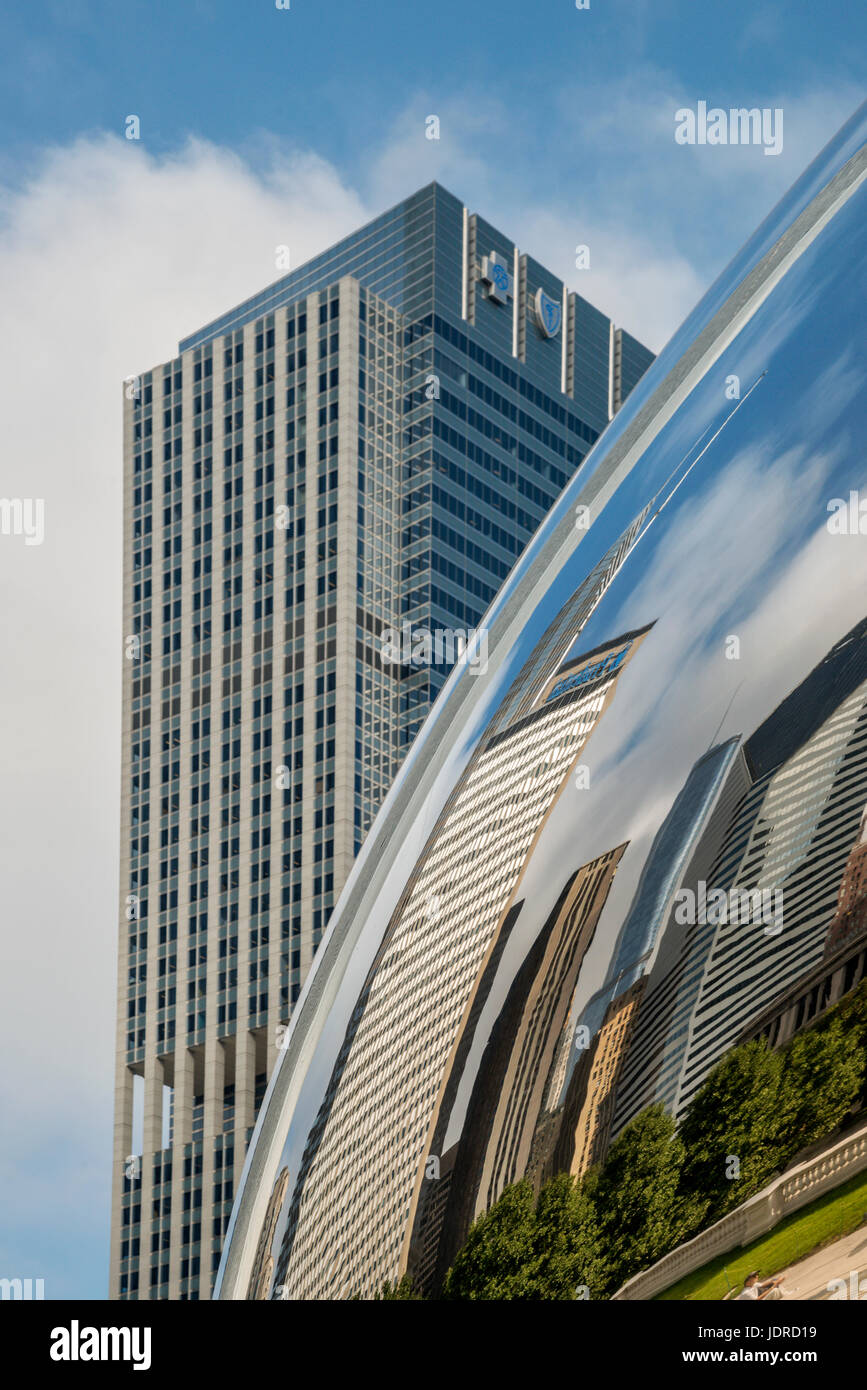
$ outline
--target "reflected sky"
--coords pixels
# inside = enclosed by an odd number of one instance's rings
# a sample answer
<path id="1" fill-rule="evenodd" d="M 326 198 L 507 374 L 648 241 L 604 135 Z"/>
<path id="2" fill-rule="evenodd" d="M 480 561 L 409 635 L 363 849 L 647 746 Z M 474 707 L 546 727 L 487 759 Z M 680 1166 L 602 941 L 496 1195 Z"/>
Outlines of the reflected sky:
<path id="1" fill-rule="evenodd" d="M 690 459 L 725 421 L 723 430 L 638 542 L 570 651 L 570 658 L 646 624 L 654 624 L 636 658 L 620 677 L 610 716 L 600 721 L 580 758 L 590 778 L 570 779 L 540 837 L 520 887 L 524 905 L 478 1028 L 444 1148 L 457 1141 L 477 1064 L 512 979 L 574 869 L 628 840 L 579 981 L 572 1010 L 573 1023 L 608 976 L 620 933 L 654 837 L 696 762 L 709 748 L 737 733 L 745 738 L 852 626 L 867 614 L 867 537 L 830 534 L 828 501 L 867 486 L 865 381 L 867 362 L 861 308 L 867 294 L 867 268 L 859 249 L 867 206 L 867 191 L 852 200 L 824 240 L 814 244 L 690 398 L 689 404 L 661 434 L 605 512 L 624 527 L 683 459 Z M 740 411 L 726 396 L 727 378 L 738 375 L 744 391 L 766 373 Z M 740 642 L 737 660 L 726 657 L 731 636 Z"/>
<path id="2" fill-rule="evenodd" d="M 655 619 L 654 630 L 618 686 L 616 718 L 601 723 L 585 753 L 591 781 L 587 789 L 566 788 L 524 879 L 524 893 L 539 908 L 525 930 L 537 929 L 556 897 L 556 865 L 582 862 L 624 840 L 630 840 L 579 982 L 576 1011 L 600 984 L 652 838 L 697 758 L 713 743 L 738 732 L 746 738 L 851 626 L 867 614 L 867 538 L 828 532 L 828 502 L 866 485 L 863 305 L 867 288 L 864 258 L 858 254 L 867 198 L 862 191 L 799 263 L 692 397 L 688 417 L 699 426 L 732 408 L 724 398 L 726 378 L 733 373 L 750 382 L 763 370 L 767 375 L 636 548 L 582 633 L 574 652 Z M 679 420 L 658 438 L 646 465 L 661 471 L 684 443 L 685 420 Z M 617 494 L 617 508 L 640 504 L 640 480 L 634 473 Z M 740 658 L 728 659 L 726 638 L 738 638 Z"/>

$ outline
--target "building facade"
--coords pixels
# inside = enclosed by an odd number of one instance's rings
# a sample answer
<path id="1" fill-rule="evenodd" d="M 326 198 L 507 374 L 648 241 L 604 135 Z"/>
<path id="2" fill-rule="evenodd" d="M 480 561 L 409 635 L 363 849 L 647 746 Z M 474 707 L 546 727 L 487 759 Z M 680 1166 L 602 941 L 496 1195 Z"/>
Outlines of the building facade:
<path id="1" fill-rule="evenodd" d="M 615 696 L 618 677 L 640 646 L 645 632 L 634 632 L 567 665 L 538 693 L 535 710 L 488 739 L 431 835 L 427 849 L 390 927 L 360 996 L 299 1169 L 276 1264 L 275 1283 L 284 1298 L 335 1298 L 376 1293 L 383 1282 L 400 1278 L 407 1268 L 414 1228 L 431 1160 L 439 1167 L 447 1125 L 451 1074 L 461 1053 L 490 958 L 496 954 L 512 915 L 525 862 L 578 757 Z M 375 1057 L 400 1058 L 385 1090 L 369 1086 Z M 590 883 L 587 898 L 594 899 L 607 864 Z"/>
<path id="2" fill-rule="evenodd" d="M 432 184 L 297 271 L 181 342 L 177 357 L 128 382 L 125 391 L 124 669 L 121 882 L 111 1295 L 122 1298 L 199 1298 L 210 1293 L 247 1143 L 287 1023 L 340 889 L 392 779 L 440 687 L 525 544 L 651 357 L 647 351 L 441 187 Z"/>
<path id="3" fill-rule="evenodd" d="M 625 846 L 620 847 L 577 869 L 568 881 L 546 923 L 527 952 L 493 1024 L 484 1031 L 484 1050 L 476 1072 L 458 1143 L 442 1155 L 450 1177 L 446 1186 L 437 1172 L 423 1183 L 406 1265 L 416 1287 L 426 1294 L 435 1294 L 476 1217 L 495 1203 L 509 1184 L 542 1171 L 538 1155 L 545 1142 L 543 1104 L 571 1006 L 575 982 L 590 944 Z M 475 1005 L 486 1001 L 487 979 L 483 977 L 444 1089 L 445 1096 L 430 1147 L 439 1152 L 452 1122 L 454 1102 L 483 1011 Z M 505 922 L 500 934 L 514 924 Z"/>
<path id="4" fill-rule="evenodd" d="M 572 1075 L 563 1105 L 563 1115 L 559 1141 L 549 1174 L 566 1170 L 579 1179 L 593 1166 L 603 1161 L 607 1152 L 619 1075 L 628 1050 L 646 983 L 645 978 L 639 978 L 611 1001 L 607 1006 L 598 1031 Z"/>
<path id="5" fill-rule="evenodd" d="M 857 840 L 849 855 L 840 888 L 836 913 L 828 928 L 821 961 L 792 984 L 745 1027 L 738 1042 L 763 1036 L 772 1048 L 783 1046 L 801 1029 L 808 1027 L 861 983 L 867 973 L 867 877 L 864 872 L 867 861 L 867 806 L 862 814 Z"/>

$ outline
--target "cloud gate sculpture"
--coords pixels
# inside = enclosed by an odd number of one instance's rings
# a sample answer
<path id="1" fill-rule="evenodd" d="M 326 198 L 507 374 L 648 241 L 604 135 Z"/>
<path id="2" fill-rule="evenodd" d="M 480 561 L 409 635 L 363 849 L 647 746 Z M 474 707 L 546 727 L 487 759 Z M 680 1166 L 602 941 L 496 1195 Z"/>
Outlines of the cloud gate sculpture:
<path id="1" fill-rule="evenodd" d="M 865 110 L 861 109 L 810 167 L 713 286 L 642 379 L 559 498 L 485 616 L 487 663 L 463 655 L 411 749 L 354 865 L 295 1011 L 255 1129 L 224 1252 L 215 1296 L 225 1299 L 365 1298 L 408 1273 L 421 1293 L 435 1295 L 474 1221 L 515 1181 L 587 1172 L 645 1106 L 661 1104 L 677 1122 L 725 1051 L 747 1037 L 782 1038 L 803 982 L 852 974 L 865 928 L 854 871 L 867 801 L 867 462 L 865 450 Z"/>

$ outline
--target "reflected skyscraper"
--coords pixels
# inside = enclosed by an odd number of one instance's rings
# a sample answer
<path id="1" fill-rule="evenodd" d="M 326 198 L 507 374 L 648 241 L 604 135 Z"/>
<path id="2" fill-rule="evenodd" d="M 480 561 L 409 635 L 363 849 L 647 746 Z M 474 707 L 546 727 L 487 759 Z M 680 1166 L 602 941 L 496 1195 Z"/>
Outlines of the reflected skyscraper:
<path id="1" fill-rule="evenodd" d="M 864 874 L 867 846 L 867 807 L 862 816 L 857 840 L 849 855 L 839 892 L 837 912 L 828 929 L 821 961 L 790 985 L 745 1026 L 738 1042 L 764 1036 L 771 1047 L 782 1047 L 801 1029 L 810 1026 L 825 1012 L 861 983 L 867 975 L 867 897 Z"/>
<path id="2" fill-rule="evenodd" d="M 831 957 L 849 942 L 862 936 L 867 928 L 867 804 L 861 816 L 857 839 L 848 857 L 839 892 L 836 913 L 827 931 L 824 952 L 825 959 Z"/>
<path id="3" fill-rule="evenodd" d="M 591 1038 L 597 1032 L 604 1014 L 615 998 L 648 973 L 663 925 L 666 921 L 690 854 L 703 831 L 722 787 L 737 746 L 737 740 L 729 740 L 707 752 L 696 764 L 654 839 L 634 898 L 619 936 L 608 978 L 583 1011 L 579 1022 Z"/>
<path id="4" fill-rule="evenodd" d="M 492 735 L 478 752 L 434 830 L 362 990 L 303 1157 L 292 1195 L 274 1278 L 290 1297 L 319 1298 L 371 1292 L 403 1272 L 430 1162 L 438 1168 L 449 1119 L 442 1102 L 452 1094 L 453 1062 L 467 1047 L 466 1022 L 475 1015 L 477 990 L 485 987 L 487 964 L 501 947 L 504 929 L 513 930 L 514 901 L 527 857 L 589 738 L 613 701 L 618 681 L 645 639 L 647 629 L 628 634 L 567 664 L 541 686 L 532 709 Z M 370 1087 L 371 1069 L 382 1055 L 400 1060 L 386 1087 Z M 596 880 L 617 863 L 613 856 L 586 882 L 590 903 L 601 891 Z M 504 1173 L 488 1179 L 498 1191 L 516 1170 L 507 1161 Z"/>
<path id="5" fill-rule="evenodd" d="M 591 944 L 617 867 L 625 849 L 625 844 L 578 869 L 568 881 L 556 905 L 511 982 L 505 1001 L 487 1032 L 480 1064 L 470 1075 L 472 1090 L 465 1112 L 456 1119 L 450 1105 L 443 1104 L 430 1147 L 437 1152 L 450 1130 L 460 1129 L 461 1141 L 443 1156 L 448 1160 L 448 1199 L 443 1201 L 440 1175 L 425 1177 L 419 1201 L 407 1269 L 422 1292 L 436 1292 L 475 1218 L 493 1205 L 507 1186 L 529 1174 L 541 1174 L 549 1133 L 544 1125 L 543 1104 L 570 1009 L 575 983 L 586 953 Z M 475 1017 L 464 1029 L 445 1091 L 453 1105 L 476 1030 Z"/>
<path id="6" fill-rule="evenodd" d="M 714 890 L 733 896 L 779 893 L 782 911 L 779 917 L 705 912 L 706 921 L 679 925 L 674 912 L 668 927 L 673 939 L 650 978 L 633 1046 L 625 1066 L 617 1101 L 616 1130 L 646 1104 L 661 1099 L 679 1117 L 717 1060 L 738 1040 L 747 1024 L 821 960 L 834 925 L 843 923 L 838 907 L 841 878 L 862 820 L 867 791 L 867 620 L 848 633 L 748 739 L 734 767 L 728 798 L 730 820 L 711 864 L 698 862 L 683 881 L 698 902 L 698 884 L 705 883 L 705 900 Z M 861 868 L 856 849 L 852 882 L 855 893 Z"/>
<path id="7" fill-rule="evenodd" d="M 690 855 L 701 838 L 719 796 L 737 746 L 737 740 L 730 740 L 711 749 L 696 763 L 655 837 L 617 941 L 606 981 L 582 1010 L 575 1033 L 575 1044 L 560 1089 L 550 1097 L 549 1131 L 557 1136 L 546 1160 L 546 1176 L 565 1170 L 579 1176 L 604 1156 L 613 1113 L 615 1089 L 661 934 Z"/>

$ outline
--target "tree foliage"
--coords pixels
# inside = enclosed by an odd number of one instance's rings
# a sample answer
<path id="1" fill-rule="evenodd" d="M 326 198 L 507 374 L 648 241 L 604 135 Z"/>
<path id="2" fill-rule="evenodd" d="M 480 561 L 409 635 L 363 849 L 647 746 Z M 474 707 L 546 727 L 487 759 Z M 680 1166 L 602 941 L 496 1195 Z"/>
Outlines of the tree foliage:
<path id="1" fill-rule="evenodd" d="M 422 1301 L 421 1295 L 415 1291 L 410 1275 L 405 1275 L 398 1281 L 393 1282 L 387 1280 L 383 1284 L 379 1293 L 375 1295 L 375 1301 Z"/>
<path id="2" fill-rule="evenodd" d="M 582 1296 L 579 1289 L 600 1290 L 604 1277 L 593 1203 L 567 1173 L 556 1177 L 542 1189 L 537 1202 L 528 1179 L 507 1188 L 491 1209 L 476 1220 L 444 1283 L 443 1296 L 448 1299 L 570 1300 Z"/>
<path id="3" fill-rule="evenodd" d="M 840 1123 L 858 1096 L 863 1081 L 864 1061 L 863 1040 L 836 1015 L 814 1029 L 796 1036 L 785 1050 L 780 1115 L 780 1151 L 786 1161 L 803 1148 L 831 1133 Z"/>
<path id="4" fill-rule="evenodd" d="M 611 1266 L 612 1292 L 626 1279 L 651 1264 L 693 1232 L 705 1210 L 706 1201 L 692 1193 L 679 1191 L 685 1152 L 672 1118 L 657 1104 L 639 1114 L 612 1145 L 597 1180 L 594 1193 L 599 1228 Z"/>
<path id="5" fill-rule="evenodd" d="M 709 1219 L 714 1220 L 758 1191 L 781 1165 L 781 1108 L 784 1066 L 781 1054 L 769 1050 L 764 1039 L 734 1048 L 717 1063 L 694 1098 L 681 1125 L 680 1132 L 685 1151 L 681 1189 L 707 1197 Z"/>

